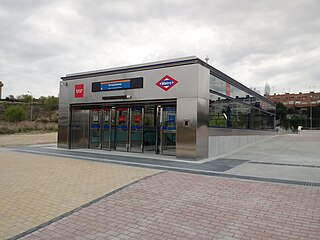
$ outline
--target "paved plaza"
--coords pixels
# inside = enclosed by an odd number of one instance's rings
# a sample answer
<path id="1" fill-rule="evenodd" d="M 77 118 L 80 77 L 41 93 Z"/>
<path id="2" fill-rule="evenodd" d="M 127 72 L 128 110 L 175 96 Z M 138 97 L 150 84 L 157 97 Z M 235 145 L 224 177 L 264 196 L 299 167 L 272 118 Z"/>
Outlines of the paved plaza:
<path id="1" fill-rule="evenodd" d="M 316 201 L 320 196 L 320 189 L 300 186 L 292 186 L 277 184 L 259 183 L 204 176 L 192 174 L 166 172 L 141 181 L 76 213 L 47 226 L 22 239 L 144 239 L 235 239 L 319 239 L 320 233 L 319 225 L 320 219 L 320 201 Z"/>
<path id="2" fill-rule="evenodd" d="M 216 159 L 193 163 L 166 158 L 153 159 L 154 156 L 93 152 L 82 150 L 60 150 L 52 145 L 23 146 L 0 148 L 0 239 L 235 239 L 320 239 L 320 131 L 302 131 L 301 134 L 278 136 L 255 144 Z M 0 141 L 6 146 L 5 142 L 0 136 Z M 50 143 L 45 137 L 42 141 Z"/>
<path id="3" fill-rule="evenodd" d="M 86 161 L 81 161 L 37 155 L 26 154 L 10 152 L 0 152 L 0 239 L 7 239 L 57 217 L 82 205 L 134 181 L 158 172 L 157 170 L 135 168 L 103 163 Z"/>
<path id="4" fill-rule="evenodd" d="M 247 160 L 245 164 L 236 167 L 229 170 L 228 173 L 232 174 L 253 176 L 275 178 L 280 178 L 304 181 L 320 182 L 320 131 L 313 130 L 315 131 L 303 131 L 299 134 L 280 135 L 263 142 L 251 146 L 235 153 L 229 155 L 227 158 L 242 160 Z"/>

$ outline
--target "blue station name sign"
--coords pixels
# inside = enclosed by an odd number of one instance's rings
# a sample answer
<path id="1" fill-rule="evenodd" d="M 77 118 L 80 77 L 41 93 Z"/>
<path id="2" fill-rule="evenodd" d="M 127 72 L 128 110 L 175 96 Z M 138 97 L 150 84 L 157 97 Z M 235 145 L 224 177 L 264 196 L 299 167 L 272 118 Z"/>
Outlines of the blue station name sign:
<path id="1" fill-rule="evenodd" d="M 109 91 L 115 90 L 132 89 L 143 88 L 143 78 L 141 77 L 137 78 L 125 79 L 123 79 L 114 80 L 98 82 L 93 82 L 92 85 L 92 92 Z"/>

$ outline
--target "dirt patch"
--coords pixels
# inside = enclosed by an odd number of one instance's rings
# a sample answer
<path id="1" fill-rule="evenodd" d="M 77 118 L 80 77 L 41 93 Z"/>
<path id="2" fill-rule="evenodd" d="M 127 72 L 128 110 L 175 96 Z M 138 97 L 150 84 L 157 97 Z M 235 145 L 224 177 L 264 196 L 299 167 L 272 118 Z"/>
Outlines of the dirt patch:
<path id="1" fill-rule="evenodd" d="M 25 145 L 42 144 L 53 143 L 57 143 L 57 132 L 53 132 L 49 133 L 38 133 L 20 134 L 4 135 L 0 135 L 0 147 L 8 146 Z"/>

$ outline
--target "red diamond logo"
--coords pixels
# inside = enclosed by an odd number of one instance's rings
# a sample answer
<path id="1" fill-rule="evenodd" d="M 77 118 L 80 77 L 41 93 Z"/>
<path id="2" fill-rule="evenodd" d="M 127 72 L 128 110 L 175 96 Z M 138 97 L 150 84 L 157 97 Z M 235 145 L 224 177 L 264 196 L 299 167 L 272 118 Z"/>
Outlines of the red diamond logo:
<path id="1" fill-rule="evenodd" d="M 172 87 L 178 83 L 178 81 L 171 77 L 167 75 L 165 76 L 160 80 L 156 83 L 157 86 L 166 91 L 167 91 L 172 88 Z"/>

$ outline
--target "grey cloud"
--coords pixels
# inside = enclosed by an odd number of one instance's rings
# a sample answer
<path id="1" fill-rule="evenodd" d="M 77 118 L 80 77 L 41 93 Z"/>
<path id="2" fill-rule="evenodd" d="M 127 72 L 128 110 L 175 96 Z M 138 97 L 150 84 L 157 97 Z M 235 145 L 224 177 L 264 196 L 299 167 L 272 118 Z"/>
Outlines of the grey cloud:
<path id="1" fill-rule="evenodd" d="M 196 55 L 203 58 L 208 54 L 210 58 L 210 63 L 247 85 L 262 88 L 267 80 L 281 89 L 288 85 L 289 79 L 299 88 L 307 90 L 304 85 L 317 85 L 320 91 L 318 63 L 320 44 L 320 2 L 316 0 L 272 0 L 268 1 L 262 0 L 206 0 L 202 1 L 188 0 L 165 1 L 141 0 L 134 1 L 122 0 L 115 1 L 107 0 L 65 0 L 45 1 L 37 0 L 13 1 L 5 0 L 0 2 L 0 62 L 3 67 L 0 70 L 0 79 L 6 83 L 5 94 L 23 94 L 29 86 L 33 88 L 36 96 L 57 92 L 59 77 L 67 73 L 104 68 L 191 55 Z M 301 85 L 301 78 L 308 82 Z"/>

